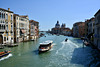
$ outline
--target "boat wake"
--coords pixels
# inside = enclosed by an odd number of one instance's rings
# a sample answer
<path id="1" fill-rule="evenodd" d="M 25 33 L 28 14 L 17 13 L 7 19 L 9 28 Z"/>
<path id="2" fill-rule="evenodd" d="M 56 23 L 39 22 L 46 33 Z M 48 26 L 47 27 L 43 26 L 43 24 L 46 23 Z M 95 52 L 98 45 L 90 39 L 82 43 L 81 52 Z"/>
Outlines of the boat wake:
<path id="1" fill-rule="evenodd" d="M 48 51 L 53 51 L 55 49 L 52 48 Z"/>
<path id="2" fill-rule="evenodd" d="M 60 53 L 58 52 L 69 46 L 70 47 L 72 48 L 70 49 L 78 48 L 79 46 L 71 41 L 69 40 L 66 41 L 68 42 L 63 41 L 61 42 L 62 46 L 62 47 L 57 50 L 56 53 L 56 54 Z M 65 48 L 65 46 L 66 46 L 66 47 Z"/>
<path id="3" fill-rule="evenodd" d="M 67 42 L 63 41 L 62 44 L 67 44 L 74 47 L 78 48 L 79 46 L 71 41 L 69 39 Z"/>
<path id="4" fill-rule="evenodd" d="M 56 45 L 54 42 L 53 45 Z"/>
<path id="5" fill-rule="evenodd" d="M 3 57 L 1 58 L 0 61 L 7 59 L 13 55 L 11 54 L 7 55 L 9 56 Z"/>
<path id="6" fill-rule="evenodd" d="M 58 54 L 58 52 L 64 48 L 65 44 L 63 44 L 61 48 L 56 51 L 56 54 Z"/>

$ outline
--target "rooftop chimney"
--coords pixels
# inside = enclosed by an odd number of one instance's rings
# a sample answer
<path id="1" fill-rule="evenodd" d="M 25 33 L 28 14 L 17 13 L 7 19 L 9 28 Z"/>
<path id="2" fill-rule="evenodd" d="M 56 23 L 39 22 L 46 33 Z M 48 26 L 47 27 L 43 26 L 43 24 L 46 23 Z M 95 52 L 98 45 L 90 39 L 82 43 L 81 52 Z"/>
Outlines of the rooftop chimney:
<path id="1" fill-rule="evenodd" d="M 10 8 L 8 8 L 8 11 L 10 11 Z"/>

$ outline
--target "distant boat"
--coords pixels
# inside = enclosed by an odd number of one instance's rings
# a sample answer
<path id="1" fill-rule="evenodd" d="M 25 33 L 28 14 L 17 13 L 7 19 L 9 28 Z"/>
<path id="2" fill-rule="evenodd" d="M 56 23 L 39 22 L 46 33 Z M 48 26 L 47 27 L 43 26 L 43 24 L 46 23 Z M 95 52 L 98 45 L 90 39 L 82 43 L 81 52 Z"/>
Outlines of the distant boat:
<path id="1" fill-rule="evenodd" d="M 46 41 L 42 43 L 40 43 L 39 50 L 38 48 L 39 52 L 45 52 L 49 50 L 53 47 L 52 43 L 54 42 L 50 40 L 49 40 L 47 41 Z"/>
<path id="2" fill-rule="evenodd" d="M 9 51 L 5 50 L 7 51 L 0 52 L 0 58 L 1 58 L 5 56 L 10 55 L 8 54 L 12 51 Z"/>
<path id="3" fill-rule="evenodd" d="M 68 38 L 67 39 L 66 37 L 65 42 L 67 42 Z"/>
<path id="4" fill-rule="evenodd" d="M 45 35 L 45 37 L 46 37 L 46 36 Z"/>
<path id="5" fill-rule="evenodd" d="M 4 47 L 4 45 L 0 45 L 0 49 L 3 49 Z"/>
<path id="6" fill-rule="evenodd" d="M 9 44 L 6 46 L 11 47 L 15 47 L 19 45 L 17 44 Z"/>

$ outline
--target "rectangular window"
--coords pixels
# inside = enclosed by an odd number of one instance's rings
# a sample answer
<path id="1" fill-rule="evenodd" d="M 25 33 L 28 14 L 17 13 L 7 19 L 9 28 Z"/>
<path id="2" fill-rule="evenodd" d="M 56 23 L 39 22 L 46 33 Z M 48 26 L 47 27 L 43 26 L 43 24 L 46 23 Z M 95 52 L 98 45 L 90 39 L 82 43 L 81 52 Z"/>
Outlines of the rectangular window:
<path id="1" fill-rule="evenodd" d="M 8 14 L 6 14 L 6 19 L 8 19 Z"/>
<path id="2" fill-rule="evenodd" d="M 4 14 L 4 20 L 5 18 L 5 12 Z"/>
<path id="3" fill-rule="evenodd" d="M 17 19 L 18 21 L 18 16 Z"/>
<path id="4" fill-rule="evenodd" d="M 6 37 L 4 37 L 4 41 L 6 41 Z"/>
<path id="5" fill-rule="evenodd" d="M 7 39 L 8 41 L 8 36 Z"/>
<path id="6" fill-rule="evenodd" d="M 13 26 L 11 24 L 11 30 L 13 30 Z"/>
<path id="7" fill-rule="evenodd" d="M 12 14 L 11 16 L 11 21 L 12 19 Z"/>
<path id="8" fill-rule="evenodd" d="M 10 39 L 13 40 L 13 38 Z"/>
<path id="9" fill-rule="evenodd" d="M 6 25 L 6 28 L 8 32 L 8 25 Z"/>
<path id="10" fill-rule="evenodd" d="M 1 17 L 1 12 L 0 14 L 0 19 Z"/>

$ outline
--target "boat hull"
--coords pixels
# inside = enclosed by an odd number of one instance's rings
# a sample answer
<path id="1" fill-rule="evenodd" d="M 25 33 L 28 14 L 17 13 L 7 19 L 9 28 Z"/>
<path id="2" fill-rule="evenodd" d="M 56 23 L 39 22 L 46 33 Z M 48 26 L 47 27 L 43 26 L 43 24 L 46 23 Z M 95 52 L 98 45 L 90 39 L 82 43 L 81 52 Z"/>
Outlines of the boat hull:
<path id="1" fill-rule="evenodd" d="M 41 52 L 46 52 L 50 50 L 53 46 L 52 44 L 51 46 L 46 47 L 49 49 L 39 49 L 41 48 L 38 49 L 40 53 Z"/>
<path id="2" fill-rule="evenodd" d="M 7 53 L 5 54 L 0 56 L 1 59 L 3 57 L 9 55 L 9 53 Z"/>
<path id="3" fill-rule="evenodd" d="M 8 51 L 7 53 L 1 52 L 0 57 L 1 58 L 5 56 L 10 55 L 8 54 L 12 51 Z"/>

